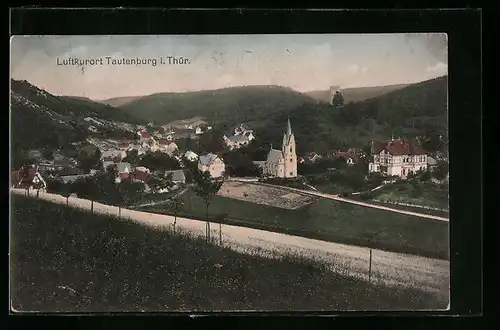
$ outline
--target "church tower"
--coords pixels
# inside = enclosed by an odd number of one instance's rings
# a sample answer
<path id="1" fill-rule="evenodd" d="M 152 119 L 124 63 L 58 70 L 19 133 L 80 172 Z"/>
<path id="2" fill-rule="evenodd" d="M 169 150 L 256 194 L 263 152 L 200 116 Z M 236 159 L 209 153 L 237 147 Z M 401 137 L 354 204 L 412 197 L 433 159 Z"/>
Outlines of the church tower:
<path id="1" fill-rule="evenodd" d="M 297 177 L 297 166 L 296 145 L 294 135 L 292 131 L 291 126 L 290 119 L 288 119 L 286 132 L 283 137 L 282 149 L 282 153 L 284 158 L 284 178 L 293 178 Z"/>

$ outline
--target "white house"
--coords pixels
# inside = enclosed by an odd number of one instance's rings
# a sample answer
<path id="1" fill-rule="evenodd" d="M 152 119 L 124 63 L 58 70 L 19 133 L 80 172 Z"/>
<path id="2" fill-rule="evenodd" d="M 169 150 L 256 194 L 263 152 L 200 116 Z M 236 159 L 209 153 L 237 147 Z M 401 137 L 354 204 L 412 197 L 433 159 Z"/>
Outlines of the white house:
<path id="1" fill-rule="evenodd" d="M 427 169 L 427 154 L 423 149 L 408 141 L 400 139 L 396 140 L 393 139 L 387 142 L 372 142 L 372 147 L 371 151 L 373 158 L 373 162 L 369 163 L 369 173 L 376 172 L 391 176 L 398 176 L 405 179 L 410 173 L 414 173 L 418 171 Z"/>
<path id="2" fill-rule="evenodd" d="M 250 139 L 246 136 L 242 135 L 234 135 L 228 138 L 225 134 L 223 137 L 225 143 L 229 148 L 230 150 L 237 149 L 238 149 L 247 145 L 250 143 Z"/>
<path id="3" fill-rule="evenodd" d="M 267 176 L 286 178 L 293 178 L 297 177 L 297 160 L 295 140 L 291 127 L 290 120 L 288 120 L 287 129 L 283 136 L 282 148 L 281 150 L 273 149 L 272 146 L 268 154 L 266 162 L 262 173 Z"/>
<path id="4" fill-rule="evenodd" d="M 185 152 L 184 155 L 185 158 L 192 162 L 194 162 L 198 160 L 198 155 L 192 151 L 189 150 Z"/>
<path id="5" fill-rule="evenodd" d="M 104 151 L 101 155 L 101 160 L 111 160 L 118 159 L 120 160 L 126 157 L 127 155 L 125 151 L 123 150 L 107 150 L 109 151 Z"/>
<path id="6" fill-rule="evenodd" d="M 165 172 L 165 176 L 172 174 L 172 182 L 177 185 L 178 184 L 185 184 L 186 180 L 185 174 L 183 170 L 168 170 L 166 171 Z"/>
<path id="7" fill-rule="evenodd" d="M 199 156 L 198 168 L 202 173 L 207 171 L 210 173 L 211 177 L 218 178 L 223 176 L 225 171 L 225 165 L 222 159 L 218 156 L 214 154 L 210 153 L 208 154 Z"/>
<path id="8" fill-rule="evenodd" d="M 178 147 L 176 143 L 165 140 L 159 140 L 158 144 L 159 148 L 159 150 L 168 154 L 171 155 L 176 151 L 178 150 Z"/>

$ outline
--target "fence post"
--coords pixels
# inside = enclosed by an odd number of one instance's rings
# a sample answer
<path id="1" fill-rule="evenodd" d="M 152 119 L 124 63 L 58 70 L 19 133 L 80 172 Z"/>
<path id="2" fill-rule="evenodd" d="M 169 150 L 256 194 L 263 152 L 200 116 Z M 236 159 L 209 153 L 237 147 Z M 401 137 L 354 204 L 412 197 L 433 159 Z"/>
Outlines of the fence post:
<path id="1" fill-rule="evenodd" d="M 372 263 L 372 249 L 370 248 L 369 266 L 369 282 L 371 281 L 371 277 Z"/>

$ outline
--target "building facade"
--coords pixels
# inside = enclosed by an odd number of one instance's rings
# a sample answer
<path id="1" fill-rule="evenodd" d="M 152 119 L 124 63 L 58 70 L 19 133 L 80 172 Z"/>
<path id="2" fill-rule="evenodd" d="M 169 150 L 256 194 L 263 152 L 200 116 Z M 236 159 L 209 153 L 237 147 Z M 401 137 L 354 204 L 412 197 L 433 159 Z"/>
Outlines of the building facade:
<path id="1" fill-rule="evenodd" d="M 424 170 L 427 170 L 427 154 L 423 149 L 408 141 L 399 139 L 400 140 L 391 140 L 388 142 L 372 142 L 372 150 L 373 162 L 369 163 L 369 173 L 377 172 L 389 176 L 398 176 L 405 179 L 409 174 Z"/>
<path id="2" fill-rule="evenodd" d="M 223 160 L 218 156 L 214 154 L 210 153 L 208 154 L 199 156 L 198 169 L 202 172 L 209 172 L 211 177 L 215 178 L 219 178 L 224 176 L 225 168 L 225 164 Z"/>
<path id="3" fill-rule="evenodd" d="M 263 174 L 267 176 L 283 178 L 297 178 L 297 165 L 296 144 L 294 135 L 291 128 L 290 120 L 288 120 L 286 132 L 284 134 L 281 150 L 271 148 L 268 154 L 266 162 L 263 168 Z"/>

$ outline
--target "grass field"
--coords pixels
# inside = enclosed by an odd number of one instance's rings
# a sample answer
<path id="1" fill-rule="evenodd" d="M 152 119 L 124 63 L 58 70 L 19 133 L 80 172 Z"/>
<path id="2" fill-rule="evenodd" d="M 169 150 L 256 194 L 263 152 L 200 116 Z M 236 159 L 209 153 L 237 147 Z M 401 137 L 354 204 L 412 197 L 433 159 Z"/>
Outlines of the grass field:
<path id="1" fill-rule="evenodd" d="M 280 260 L 273 260 L 253 255 L 240 254 L 231 250 L 211 245 L 182 233 L 176 235 L 166 230 L 156 230 L 131 222 L 107 216 L 92 215 L 88 212 L 22 196 L 12 196 L 11 238 L 11 306 L 18 311 L 64 312 L 127 311 L 242 310 L 352 310 L 426 309 L 444 308 L 447 303 L 432 295 L 414 290 L 389 288 L 337 275 L 321 265 L 295 256 L 287 256 Z"/>
<path id="2" fill-rule="evenodd" d="M 231 224 L 279 232 L 329 241 L 375 248 L 389 251 L 415 254 L 443 259 L 449 259 L 448 244 L 448 227 L 447 223 L 344 203 L 325 199 L 319 199 L 315 202 L 297 210 L 290 210 L 272 207 L 219 196 L 215 196 L 209 210 L 209 217 L 215 221 L 219 221 L 222 214 L 228 213 L 222 223 Z M 182 197 L 184 205 L 179 215 L 201 219 L 205 219 L 205 208 L 202 200 L 192 191 L 188 190 Z M 167 213 L 161 205 L 141 208 L 145 211 L 159 213 Z"/>
<path id="3" fill-rule="evenodd" d="M 401 181 L 403 182 L 398 182 L 385 186 L 374 193 L 374 198 L 383 201 L 399 202 L 427 206 L 437 208 L 448 209 L 449 205 L 448 200 L 449 191 L 448 186 L 444 184 L 440 185 L 429 182 L 418 182 L 414 183 Z"/>

